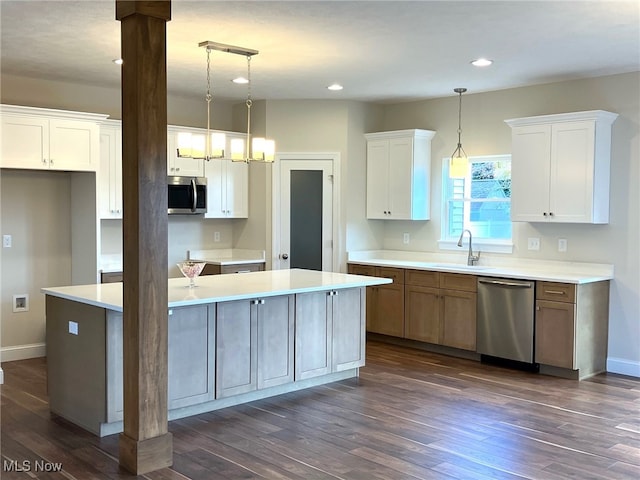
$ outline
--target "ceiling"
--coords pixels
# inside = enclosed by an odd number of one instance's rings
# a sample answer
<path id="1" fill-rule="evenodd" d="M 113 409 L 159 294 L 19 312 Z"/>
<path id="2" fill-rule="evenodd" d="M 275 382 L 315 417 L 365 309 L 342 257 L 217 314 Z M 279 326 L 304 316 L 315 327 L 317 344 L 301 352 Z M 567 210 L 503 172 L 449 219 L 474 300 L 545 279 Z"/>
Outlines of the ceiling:
<path id="1" fill-rule="evenodd" d="M 465 87 L 471 93 L 640 70 L 640 1 L 625 1 L 200 1 L 172 0 L 172 19 L 167 25 L 168 90 L 171 94 L 203 97 L 206 89 L 206 51 L 197 44 L 207 40 L 260 50 L 251 62 L 253 99 L 344 99 L 384 103 L 408 101 L 453 95 L 454 87 Z M 1 73 L 116 87 L 120 86 L 120 68 L 111 62 L 120 52 L 120 22 L 115 20 L 115 0 L 71 1 L 1 0 Z M 230 79 L 246 73 L 246 57 L 220 52 L 212 52 L 212 87 L 215 98 L 244 99 L 247 87 L 233 84 Z M 479 57 L 494 59 L 494 65 L 484 68 L 473 67 L 469 61 Z M 334 81 L 344 85 L 344 90 L 334 93 L 325 88 Z"/>

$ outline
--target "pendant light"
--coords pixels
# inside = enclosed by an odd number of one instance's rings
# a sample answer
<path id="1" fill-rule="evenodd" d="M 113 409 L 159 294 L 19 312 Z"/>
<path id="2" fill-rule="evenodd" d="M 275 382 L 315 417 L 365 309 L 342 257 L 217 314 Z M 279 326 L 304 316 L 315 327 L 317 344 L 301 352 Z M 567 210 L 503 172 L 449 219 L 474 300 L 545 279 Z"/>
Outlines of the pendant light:
<path id="1" fill-rule="evenodd" d="M 242 142 L 240 139 L 232 140 L 231 149 L 231 157 L 233 161 L 257 161 L 269 163 L 273 162 L 275 158 L 275 141 L 261 137 L 251 138 L 251 108 L 253 103 L 251 93 L 251 88 L 252 84 L 251 77 L 251 62 L 252 54 L 246 54 L 247 64 L 247 98 L 246 102 L 247 112 L 247 133 L 246 142 Z"/>
<path id="2" fill-rule="evenodd" d="M 177 144 L 178 156 L 184 158 L 194 158 L 207 160 L 224 158 L 225 152 L 226 137 L 224 133 L 220 132 L 211 132 L 210 124 L 211 114 L 211 102 L 213 98 L 211 91 L 211 65 L 210 56 L 212 48 L 207 43 L 199 45 L 206 47 L 207 57 L 207 65 L 206 72 L 207 88 L 205 97 L 207 104 L 207 127 L 205 135 L 195 134 L 187 132 L 178 132 Z"/>
<path id="3" fill-rule="evenodd" d="M 252 104 L 251 91 L 251 58 L 260 52 L 256 50 L 209 41 L 199 42 L 199 46 L 207 48 L 207 105 L 208 119 L 207 138 L 210 138 L 209 129 L 209 106 L 211 99 L 209 88 L 210 83 L 209 76 L 209 53 L 213 50 L 236 54 L 243 55 L 247 58 L 247 86 L 248 90 L 246 103 L 247 109 L 247 134 L 246 141 L 237 138 L 231 140 L 230 145 L 231 152 L 230 153 L 231 160 L 247 162 L 252 161 L 273 162 L 275 157 L 275 141 L 263 138 L 251 138 L 251 108 Z M 206 143 L 211 147 L 209 152 L 221 153 L 221 157 L 208 157 L 211 158 L 220 158 L 224 156 L 224 149 L 220 150 L 212 147 L 213 143 Z"/>
<path id="4" fill-rule="evenodd" d="M 464 178 L 467 176 L 469 163 L 468 158 L 461 144 L 461 116 L 462 94 L 466 92 L 467 88 L 455 88 L 454 92 L 459 94 L 459 119 L 457 132 L 458 134 L 458 143 L 456 148 L 451 156 L 449 166 L 449 178 Z"/>

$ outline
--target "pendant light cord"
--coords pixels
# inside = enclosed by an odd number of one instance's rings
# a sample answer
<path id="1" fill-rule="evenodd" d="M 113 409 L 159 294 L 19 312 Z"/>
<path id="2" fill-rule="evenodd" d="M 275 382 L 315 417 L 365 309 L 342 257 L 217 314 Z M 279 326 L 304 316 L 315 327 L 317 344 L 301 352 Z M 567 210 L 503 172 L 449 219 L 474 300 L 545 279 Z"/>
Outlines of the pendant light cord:
<path id="1" fill-rule="evenodd" d="M 248 79 L 247 88 L 247 98 L 246 102 L 247 110 L 247 133 L 246 148 L 246 152 L 247 162 L 251 159 L 250 149 L 251 141 L 250 127 L 251 123 L 251 109 L 252 105 L 251 90 L 251 70 L 250 66 L 251 62 L 251 56 L 247 54 L 247 81 Z"/>
<path id="2" fill-rule="evenodd" d="M 210 50 L 211 49 L 207 48 L 207 91 L 205 96 L 207 104 L 207 129 L 205 141 L 205 160 L 210 161 L 210 155 L 210 105 L 212 100 L 210 74 Z"/>

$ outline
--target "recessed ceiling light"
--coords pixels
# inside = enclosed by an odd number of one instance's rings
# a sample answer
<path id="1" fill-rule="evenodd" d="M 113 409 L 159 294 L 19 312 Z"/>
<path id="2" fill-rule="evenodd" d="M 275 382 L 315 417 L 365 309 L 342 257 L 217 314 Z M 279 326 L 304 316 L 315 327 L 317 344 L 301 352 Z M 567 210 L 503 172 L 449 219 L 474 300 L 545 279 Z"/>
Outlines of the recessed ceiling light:
<path id="1" fill-rule="evenodd" d="M 114 61 L 112 62 L 118 65 L 122 65 L 123 64 L 123 60 L 122 58 L 118 58 L 111 61 Z"/>
<path id="2" fill-rule="evenodd" d="M 249 82 L 250 81 L 246 78 L 242 77 L 238 77 L 234 79 L 233 78 L 232 82 L 238 84 L 248 84 Z"/>
<path id="3" fill-rule="evenodd" d="M 329 86 L 326 88 L 332 91 L 339 91 L 343 89 L 343 86 L 339 84 L 335 83 Z"/>
<path id="4" fill-rule="evenodd" d="M 494 62 L 493 61 L 488 59 L 483 58 L 479 58 L 471 62 L 471 64 L 477 67 L 485 67 L 490 65 Z"/>

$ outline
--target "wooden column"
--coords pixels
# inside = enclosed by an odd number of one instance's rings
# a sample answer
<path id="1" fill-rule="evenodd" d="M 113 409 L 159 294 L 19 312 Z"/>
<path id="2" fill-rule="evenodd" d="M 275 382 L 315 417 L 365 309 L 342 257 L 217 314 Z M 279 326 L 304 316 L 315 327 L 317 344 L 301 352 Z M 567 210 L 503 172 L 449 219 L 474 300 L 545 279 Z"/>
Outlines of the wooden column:
<path id="1" fill-rule="evenodd" d="M 166 33 L 166 23 L 171 17 L 171 1 L 116 1 L 116 19 L 121 21 L 122 78 L 123 198 L 123 298 L 124 329 L 123 336 L 124 358 L 124 429 L 119 441 L 119 460 L 122 467 L 137 475 L 172 466 L 172 437 L 168 430 L 167 391 L 168 325 L 168 266 L 167 239 L 168 235 L 166 170 L 167 142 Z"/>

